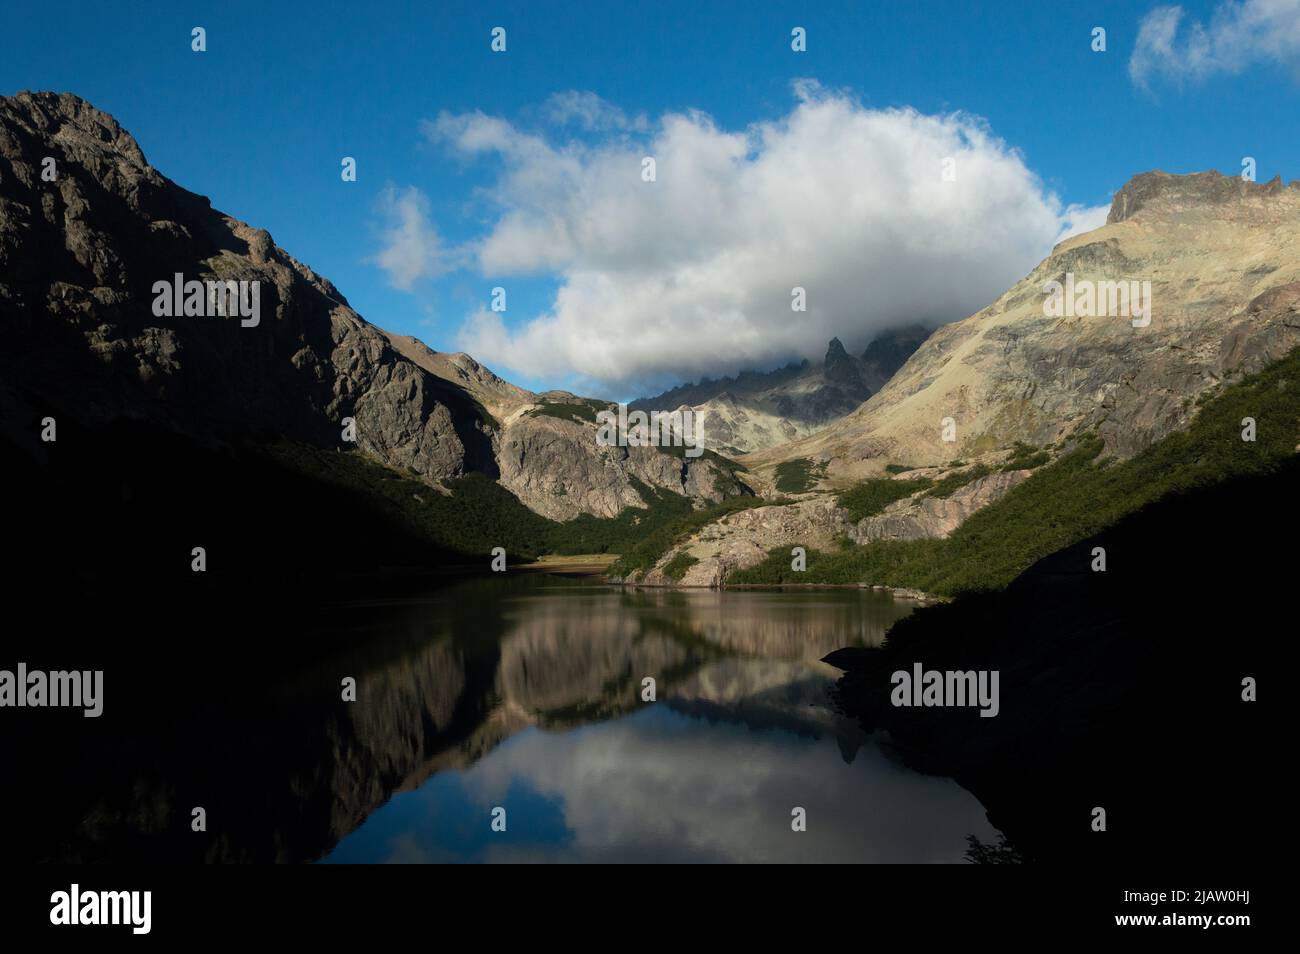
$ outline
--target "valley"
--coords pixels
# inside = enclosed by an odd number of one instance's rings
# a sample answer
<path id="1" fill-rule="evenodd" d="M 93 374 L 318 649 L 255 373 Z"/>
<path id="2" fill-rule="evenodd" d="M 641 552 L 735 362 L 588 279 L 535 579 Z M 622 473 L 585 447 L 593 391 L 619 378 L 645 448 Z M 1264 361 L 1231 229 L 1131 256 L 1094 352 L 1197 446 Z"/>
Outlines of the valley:
<path id="1" fill-rule="evenodd" d="M 353 494 L 461 564 L 500 545 L 528 559 L 547 552 L 619 553 L 615 579 L 653 585 L 858 582 L 948 593 L 977 581 L 905 570 L 909 556 L 960 545 L 963 526 L 993 504 L 1029 500 L 1083 452 L 1119 466 L 1193 425 L 1201 399 L 1286 356 L 1300 341 L 1300 264 L 1289 252 L 1300 192 L 1277 182 L 1256 185 L 1212 175 L 1140 175 L 1118 192 L 1106 226 L 1068 240 L 988 309 L 935 330 L 905 329 L 880 336 L 855 358 L 833 339 L 824 362 L 681 387 L 631 406 L 646 412 L 703 414 L 704 449 L 600 442 L 598 417 L 615 402 L 517 387 L 463 353 L 443 353 L 365 322 L 329 282 L 275 246 L 268 234 L 222 215 L 158 174 L 116 122 L 74 97 L 25 94 L 5 101 L 6 205 L 0 263 L 11 273 L 1 289 L 11 324 L 41 359 L 4 362 L 6 440 L 23 456 L 35 437 L 22 420 L 55 417 L 62 432 L 129 419 L 203 448 L 230 444 L 261 448 L 267 433 L 302 447 L 289 455 L 297 471 Z M 158 328 L 140 326 L 156 274 L 201 274 L 205 266 L 223 279 L 262 282 L 266 327 L 153 316 Z M 1117 267 L 1127 275 L 1151 275 L 1151 325 L 1049 313 L 1053 286 L 1103 280 Z M 52 318 L 38 319 L 48 275 L 17 268 L 16 249 L 50 241 L 62 230 L 74 238 L 41 268 L 63 265 L 84 284 L 61 283 Z M 23 165 L 55 127 L 67 159 L 53 211 L 36 213 L 35 172 Z M 769 420 L 768 438 L 736 441 L 741 408 L 749 421 Z M 795 545 L 812 553 L 806 577 L 779 570 Z M 990 586 L 1005 583 L 1037 547 L 986 577 Z M 470 505 L 488 517 L 469 522 L 441 513 Z M 355 421 L 355 445 L 339 440 L 344 417 Z M 376 565 L 412 559 L 371 549 Z M 1186 271 L 1208 256 L 1214 271 Z M 1112 514 L 1148 499 L 1139 493 Z"/>
<path id="2" fill-rule="evenodd" d="M 71 93 L 0 96 L 0 310 L 10 345 L 0 352 L 0 463 L 15 501 L 0 569 L 10 591 L 44 608 L 52 640 L 22 661 L 51 671 L 108 672 L 115 703 L 59 764 L 69 726 L 31 722 L 2 740 L 7 755 L 59 789 L 46 805 L 33 787 L 10 794 L 47 834 L 14 850 L 35 860 L 275 861 L 534 858 L 550 860 L 989 860 L 1004 846 L 1017 860 L 1139 860 L 1143 844 L 1224 857 L 1233 838 L 1255 838 L 1240 792 L 1207 787 L 1234 819 L 1210 845 L 1185 843 L 1198 803 L 1183 799 L 1161 816 L 1161 780 L 1194 760 L 1198 739 L 1178 736 L 1158 756 L 1114 738 L 1152 738 L 1187 693 L 1207 700 L 1199 735 L 1262 765 L 1258 716 L 1239 707 L 1235 686 L 1273 665 L 1258 601 L 1216 596 L 1246 566 L 1251 587 L 1286 585 L 1262 554 L 1271 533 L 1288 538 L 1300 419 L 1300 187 L 1206 174 L 1139 173 L 1116 193 L 1105 225 L 1067 238 L 986 307 L 956 321 L 865 332 L 856 355 L 832 337 L 823 360 L 698 380 L 634 402 L 515 385 L 466 352 L 444 352 L 366 321 L 335 286 L 257 229 L 166 178 L 115 119 Z M 970 705 L 887 705 L 890 673 L 923 672 L 988 674 Z M 509 773 L 529 780 L 512 824 L 533 839 L 505 845 L 445 841 L 455 831 L 510 794 Z M 178 728 L 159 733 L 139 688 L 152 671 L 207 672 L 168 700 Z M 711 769 L 745 780 L 755 756 L 770 779 L 721 830 L 696 808 L 734 803 Z M 628 787 L 608 816 L 582 813 L 593 797 L 573 768 L 601 758 Z M 661 792 L 662 823 L 651 824 L 637 793 L 646 764 L 673 764 L 691 792 Z M 1140 820 L 1100 846 L 1072 825 L 1096 802 Z M 176 823 L 203 798 L 225 819 L 223 840 L 193 841 Z M 198 289 L 249 289 L 248 299 L 200 319 L 180 277 Z M 852 807 L 884 793 L 888 810 L 878 825 Z M 803 803 L 808 844 L 780 842 Z M 59 157 L 57 183 L 37 174 L 44 155 Z M 356 678 L 358 699 L 337 699 L 342 678 Z M 703 443 L 685 439 L 685 420 L 702 420 Z M 639 421 L 671 423 L 643 441 Z M 638 701 L 646 678 L 663 700 Z M 1095 784 L 1071 787 L 1081 765 Z M 233 782 L 213 766 L 239 765 Z"/>

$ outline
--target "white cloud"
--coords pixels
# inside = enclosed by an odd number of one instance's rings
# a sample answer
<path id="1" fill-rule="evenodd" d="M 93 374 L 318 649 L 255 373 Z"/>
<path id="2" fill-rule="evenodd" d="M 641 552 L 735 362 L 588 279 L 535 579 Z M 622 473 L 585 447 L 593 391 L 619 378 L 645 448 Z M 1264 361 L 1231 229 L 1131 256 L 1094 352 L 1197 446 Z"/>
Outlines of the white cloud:
<path id="1" fill-rule="evenodd" d="M 1056 244 L 1075 235 L 1087 233 L 1105 225 L 1111 207 L 1109 203 L 1097 206 L 1070 205 L 1064 212 L 1064 227 L 1056 240 Z"/>
<path id="2" fill-rule="evenodd" d="M 1198 21 L 1183 23 L 1184 11 L 1181 6 L 1163 6 L 1153 9 L 1140 23 L 1138 37 L 1129 64 L 1130 77 L 1140 86 L 1149 87 L 1152 77 L 1162 75 L 1177 83 L 1202 82 L 1217 75 L 1238 73 L 1256 64 L 1269 63 L 1295 71 L 1300 70 L 1300 0 L 1229 0 L 1217 8 L 1208 25 Z"/>
<path id="3" fill-rule="evenodd" d="M 481 311 L 466 318 L 458 344 L 488 363 L 541 379 L 575 378 L 623 388 L 777 363 L 796 355 L 820 357 L 832 335 L 859 349 L 879 329 L 914 321 L 933 323 L 961 318 L 984 306 L 1031 269 L 1080 216 L 1045 189 L 1018 154 L 975 117 L 960 113 L 930 116 L 908 109 L 872 109 L 806 81 L 795 84 L 796 103 L 785 117 L 737 131 L 723 130 L 702 112 L 667 113 L 641 138 L 622 132 L 597 144 L 547 139 L 481 113 L 441 116 L 423 127 L 430 139 L 471 158 L 495 157 L 502 171 L 486 194 L 493 225 L 473 249 L 479 270 L 495 283 L 530 274 L 555 275 L 560 285 L 549 310 L 523 323 L 508 323 Z M 642 182 L 641 161 L 646 154 L 657 159 L 657 182 Z M 807 289 L 808 311 L 791 312 L 791 287 Z M 955 158 L 956 181 L 942 181 L 942 160 Z"/>
<path id="4" fill-rule="evenodd" d="M 399 289 L 410 290 L 422 279 L 435 276 L 445 270 L 443 245 L 430 220 L 428 199 L 419 189 L 411 187 L 401 190 L 389 187 L 381 194 L 379 202 L 380 210 L 387 223 L 383 229 L 382 248 L 372 261 L 387 273 L 390 283 Z"/>
<path id="5" fill-rule="evenodd" d="M 649 124 L 647 119 L 642 113 L 630 119 L 624 111 L 609 103 L 594 93 L 570 90 L 552 95 L 547 101 L 544 110 L 546 117 L 553 123 L 560 125 L 575 123 L 587 131 L 631 129 L 641 131 L 648 130 Z"/>
<path id="6" fill-rule="evenodd" d="M 871 742 L 861 748 L 853 766 L 846 766 L 832 736 L 810 739 L 764 725 L 756 732 L 722 706 L 705 722 L 671 712 L 672 701 L 661 701 L 666 711 L 651 714 L 649 706 L 630 717 L 561 734 L 531 730 L 516 736 L 459 777 L 483 816 L 513 788 L 526 787 L 558 805 L 570 835 L 557 850 L 562 860 L 590 862 L 633 858 L 646 861 L 771 863 L 814 858 L 842 863 L 960 862 L 970 833 L 988 842 L 995 836 L 979 803 L 951 780 L 900 770 Z M 519 861 L 534 846 L 490 843 L 487 858 L 496 861 Z M 810 820 L 807 831 L 791 839 L 790 807 L 805 806 Z"/>

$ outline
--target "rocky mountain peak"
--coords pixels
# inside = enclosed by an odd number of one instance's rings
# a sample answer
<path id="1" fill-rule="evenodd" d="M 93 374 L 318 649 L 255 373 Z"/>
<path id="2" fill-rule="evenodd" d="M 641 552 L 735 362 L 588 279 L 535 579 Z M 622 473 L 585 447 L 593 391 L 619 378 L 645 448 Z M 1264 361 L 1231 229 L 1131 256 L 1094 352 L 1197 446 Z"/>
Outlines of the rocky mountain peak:
<path id="1" fill-rule="evenodd" d="M 847 389 L 855 400 L 860 402 L 869 396 L 871 390 L 864 385 L 860 361 L 849 355 L 838 338 L 831 338 L 823 364 L 823 373 L 827 382 Z"/>
<path id="2" fill-rule="evenodd" d="M 824 359 L 818 364 L 805 359 L 772 371 L 743 371 L 735 376 L 680 386 L 657 396 L 633 401 L 633 408 L 670 410 L 685 404 L 705 413 L 705 430 L 710 447 L 726 453 L 742 454 L 783 443 L 810 433 L 853 411 L 891 377 L 929 332 L 916 326 L 880 332 L 861 358 L 849 354 L 838 337 L 830 339 Z"/>
<path id="3" fill-rule="evenodd" d="M 838 337 L 834 337 L 829 341 L 826 354 L 824 360 L 824 365 L 829 366 L 843 359 L 848 357 L 847 352 Z"/>
<path id="4" fill-rule="evenodd" d="M 1245 180 L 1238 176 L 1226 176 L 1216 171 L 1179 175 L 1154 171 L 1136 175 L 1114 194 L 1106 224 L 1114 224 L 1131 218 L 1139 211 L 1147 208 L 1168 213 L 1192 208 L 1218 205 L 1247 198 L 1269 198 L 1286 189 L 1300 189 L 1300 180 L 1285 186 L 1279 176 L 1264 184 Z"/>
<path id="5" fill-rule="evenodd" d="M 143 169 L 151 169 L 138 143 L 112 116 L 96 108 L 75 94 L 38 91 L 24 91 L 4 99 L 4 108 L 12 119 L 24 119 L 29 129 L 64 145 L 83 145 L 98 144 L 103 151 L 113 153 L 120 159 Z"/>

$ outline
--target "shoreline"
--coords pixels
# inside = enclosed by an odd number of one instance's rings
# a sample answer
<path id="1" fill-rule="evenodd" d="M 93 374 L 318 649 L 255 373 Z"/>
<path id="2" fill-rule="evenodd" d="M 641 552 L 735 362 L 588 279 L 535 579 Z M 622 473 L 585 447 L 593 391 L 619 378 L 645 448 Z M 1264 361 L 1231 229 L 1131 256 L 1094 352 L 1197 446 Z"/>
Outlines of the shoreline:
<path id="1" fill-rule="evenodd" d="M 922 605 L 931 605 L 951 602 L 951 598 L 940 596 L 909 588 L 863 583 L 782 583 L 726 584 L 719 586 L 635 582 L 605 577 L 602 582 L 627 587 L 688 590 L 775 590 L 798 589 L 863 589 L 887 593 L 897 599 L 910 600 Z"/>
<path id="2" fill-rule="evenodd" d="M 619 558 L 617 554 L 579 554 L 558 556 L 546 555 L 530 563 L 520 564 L 509 568 L 511 572 L 547 573 L 558 575 L 588 577 L 598 577 L 606 583 L 605 571 Z"/>

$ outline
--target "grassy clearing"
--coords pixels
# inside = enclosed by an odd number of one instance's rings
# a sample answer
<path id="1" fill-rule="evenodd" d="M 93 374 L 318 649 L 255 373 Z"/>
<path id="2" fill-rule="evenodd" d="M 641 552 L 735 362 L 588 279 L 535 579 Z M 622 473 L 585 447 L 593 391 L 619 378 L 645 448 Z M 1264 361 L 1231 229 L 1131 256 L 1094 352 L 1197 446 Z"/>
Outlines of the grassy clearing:
<path id="1" fill-rule="evenodd" d="M 800 493 L 810 490 L 825 473 L 825 464 L 818 464 L 807 457 L 783 462 L 776 467 L 774 473 L 776 490 L 783 493 Z"/>
<path id="2" fill-rule="evenodd" d="M 594 425 L 597 424 L 596 411 L 604 409 L 604 405 L 598 407 L 591 403 L 545 403 L 526 412 L 531 416 L 549 416 L 564 420 L 576 420 Z"/>
<path id="3" fill-rule="evenodd" d="M 849 512 L 854 522 L 878 513 L 891 503 L 903 499 L 932 486 L 932 481 L 926 478 L 912 479 L 903 479 L 873 478 L 862 481 L 839 494 L 837 498 L 839 505 Z"/>
<path id="4" fill-rule="evenodd" d="M 839 494 L 837 498 L 840 505 L 849 512 L 854 522 L 878 513 L 890 504 L 923 491 L 926 497 L 946 498 L 962 487 L 993 472 L 987 466 L 978 465 L 966 469 L 953 472 L 938 480 L 926 477 L 904 479 L 872 478 L 862 481 Z"/>

